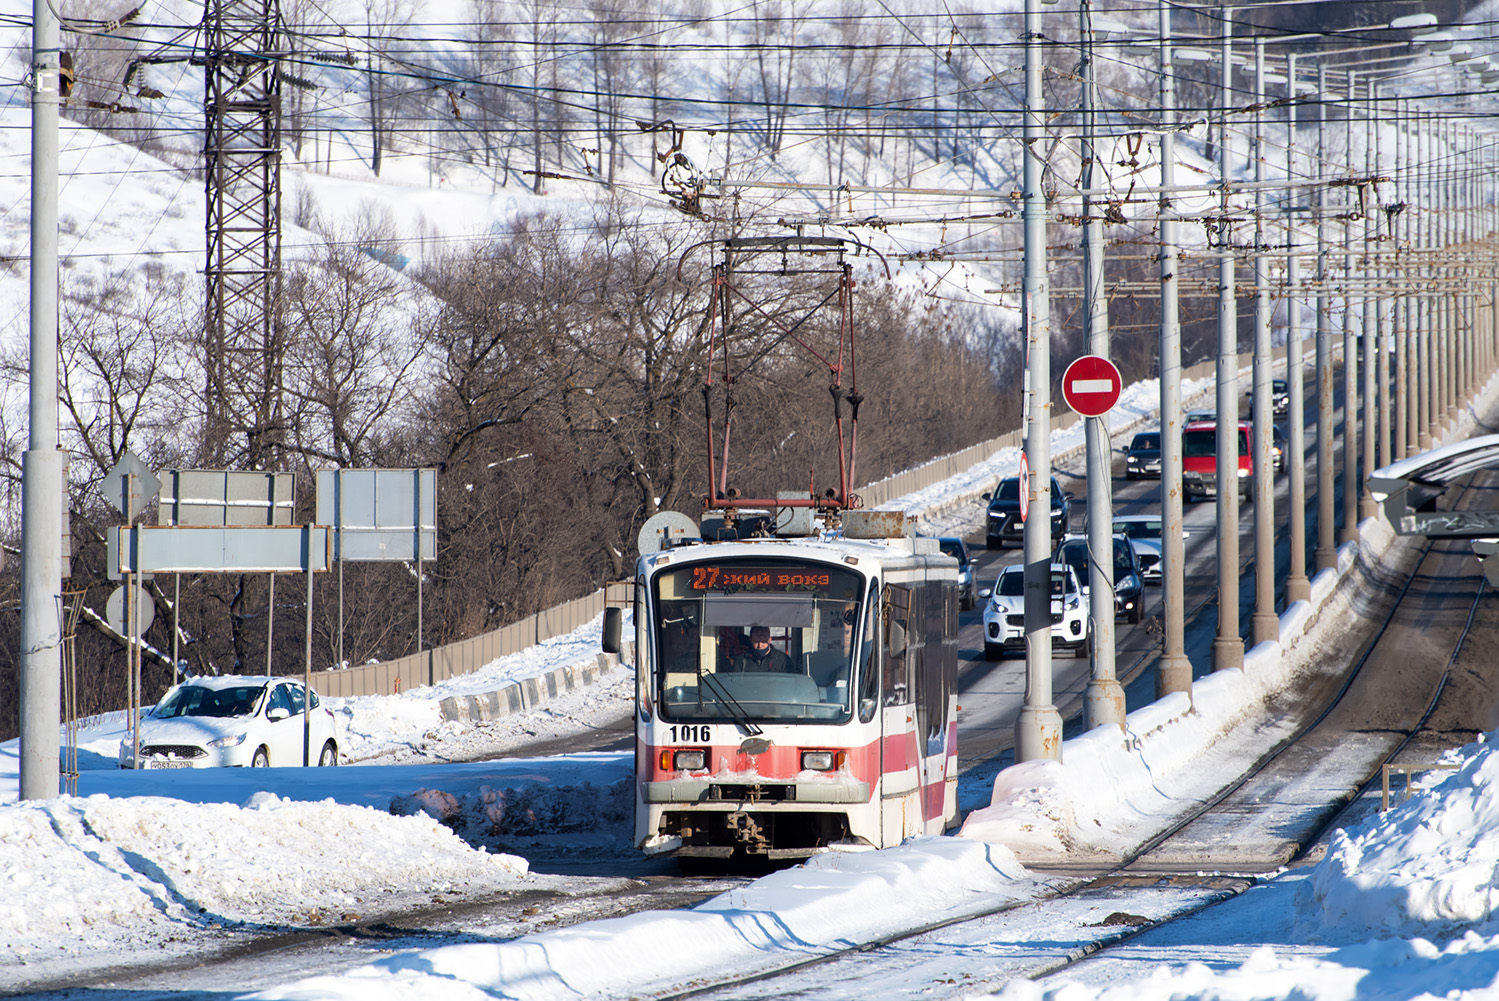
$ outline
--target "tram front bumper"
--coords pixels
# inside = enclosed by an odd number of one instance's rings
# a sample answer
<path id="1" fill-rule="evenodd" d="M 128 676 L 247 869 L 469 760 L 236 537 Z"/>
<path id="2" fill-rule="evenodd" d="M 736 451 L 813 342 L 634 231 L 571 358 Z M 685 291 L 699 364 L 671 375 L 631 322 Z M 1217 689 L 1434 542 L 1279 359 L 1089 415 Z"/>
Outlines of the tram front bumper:
<path id="1" fill-rule="evenodd" d="M 853 780 L 843 781 L 732 783 L 704 778 L 650 781 L 643 784 L 643 802 L 653 804 L 690 803 L 703 805 L 721 803 L 728 809 L 743 803 L 771 806 L 778 802 L 792 802 L 800 804 L 860 804 L 870 802 L 871 792 L 868 783 Z"/>

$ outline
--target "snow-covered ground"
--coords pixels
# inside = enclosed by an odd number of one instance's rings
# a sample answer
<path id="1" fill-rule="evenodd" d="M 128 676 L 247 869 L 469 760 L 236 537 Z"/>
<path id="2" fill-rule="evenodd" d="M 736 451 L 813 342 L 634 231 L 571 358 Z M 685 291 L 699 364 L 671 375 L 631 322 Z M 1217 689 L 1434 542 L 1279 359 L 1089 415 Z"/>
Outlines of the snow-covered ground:
<path id="1" fill-rule="evenodd" d="M 631 756 L 617 753 L 450 763 L 611 722 L 631 697 L 628 671 L 503 723 L 464 725 L 442 721 L 439 700 L 578 661 L 595 648 L 595 626 L 444 685 L 386 697 L 334 700 L 349 766 L 339 768 L 127 773 L 114 767 L 122 719 L 93 719 L 81 734 L 78 794 L 44 802 L 17 802 L 17 745 L 0 746 L 0 992 L 75 970 L 195 955 L 204 941 L 229 942 L 234 934 L 364 922 L 435 900 L 462 901 L 530 891 L 583 892 L 576 879 L 530 872 L 526 847 L 546 839 L 585 851 L 629 852 Z M 1285 681 L 1278 650 L 1257 651 L 1242 672 L 1224 672 L 1199 687 L 1193 712 L 1179 700 L 1131 715 L 1132 745 L 1085 734 L 1063 750 L 1071 765 L 1024 765 L 997 778 L 993 807 L 976 812 L 960 837 L 919 839 L 883 852 L 824 855 L 685 910 L 641 913 L 517 937 L 398 952 L 348 972 L 261 991 L 263 998 L 449 999 L 623 996 L 798 960 L 905 927 L 981 911 L 1043 891 L 1011 851 L 1064 843 L 1120 850 L 1138 818 L 1161 813 L 1215 779 L 1195 767 L 1194 749 L 1221 742 L 1267 685 Z M 1486 740 L 1450 754 L 1458 768 L 1406 805 L 1337 836 L 1320 865 L 1275 879 L 1197 918 L 1142 937 L 1125 949 L 1042 983 L 1014 982 L 1006 995 L 1067 1000 L 1195 997 L 1320 999 L 1496 996 L 1499 931 L 1491 916 L 1499 886 L 1492 745 Z M 196 181 L 149 154 L 85 129 L 64 127 L 64 244 L 72 285 L 87 285 L 150 263 L 190 273 L 201 255 L 203 198 Z M 381 180 L 289 170 L 288 192 L 306 189 L 329 216 L 346 217 L 368 201 L 393 213 L 397 229 L 486 234 L 541 201 L 511 187 L 490 198 L 450 195 L 413 156 L 393 163 Z M 1019 462 L 1013 449 L 901 504 L 934 533 L 973 515 L 960 506 Z M 1 204 L 19 221 L 27 202 L 24 112 L 14 103 L 0 110 Z M 24 271 L 0 273 L 0 340 L 16 341 L 26 312 Z M 1155 385 L 1133 386 L 1120 406 L 1136 419 L 1153 410 Z M 186 68 L 169 89 L 183 108 L 202 102 Z M 6 257 L 24 256 L 24 227 L 7 227 L 0 236 Z M 287 227 L 288 254 L 317 244 L 313 232 Z M 1081 763 L 1108 769 L 1112 784 L 1076 780 Z M 17 384 L 5 386 L 0 413 L 24 409 Z M 1053 437 L 1057 453 L 1082 440 L 1077 426 Z M 914 985 L 894 981 L 879 997 L 909 997 Z M 21 78 L 24 52 L 7 54 L 11 79 Z M 965 956 L 952 953 L 951 974 L 961 976 Z"/>
<path id="2" fill-rule="evenodd" d="M 426 899 L 466 900 L 529 890 L 570 890 L 569 878 L 531 873 L 524 857 L 528 837 L 571 838 L 580 850 L 628 851 L 630 755 L 605 753 L 460 764 L 433 764 L 469 753 L 482 736 L 442 722 L 434 707 L 447 690 L 423 689 L 392 696 L 332 701 L 359 765 L 338 768 L 136 773 L 113 768 L 119 720 L 96 720 L 84 730 L 78 797 L 16 803 L 16 746 L 0 749 L 0 861 L 6 888 L 0 899 L 0 987 L 20 988 L 42 971 L 137 958 L 144 947 L 176 956 L 198 936 L 355 922 Z M 1015 857 L 1058 843 L 1122 851 L 1141 821 L 1202 792 L 1201 750 L 1225 741 L 1267 688 L 1288 683 L 1294 658 L 1266 643 L 1250 652 L 1243 672 L 1220 672 L 1196 684 L 1192 709 L 1181 695 L 1130 715 L 1131 743 L 1096 732 L 1067 742 L 1064 765 L 1032 762 L 1000 773 L 992 807 L 972 812 L 960 837 L 917 839 L 883 852 L 828 854 L 737 888 L 689 910 L 650 911 L 497 941 L 469 942 L 386 956 L 359 968 L 258 992 L 264 998 L 549 998 L 629 995 L 802 959 L 907 927 L 984 911 L 1046 889 Z M 1449 754 L 1457 768 L 1407 804 L 1335 837 L 1322 863 L 1271 881 L 1182 925 L 1171 925 L 1050 981 L 1011 983 L 1005 995 L 1064 999 L 1487 996 L 1499 990 L 1499 925 L 1494 924 L 1499 764 L 1486 740 Z M 506 724 L 517 739 L 540 739 L 613 720 L 628 694 L 627 671 Z M 490 667 L 479 684 L 545 670 L 591 651 L 597 631 L 589 628 Z M 1362 526 L 1369 554 L 1391 543 L 1387 530 L 1371 520 Z M 1285 613 L 1283 633 L 1297 635 L 1310 617 L 1302 604 Z M 1337 601 L 1329 571 L 1317 581 L 1318 600 Z M 887 997 L 908 997 L 911 984 L 891 982 Z M 1099 770 L 1110 783 L 1078 780 Z"/>

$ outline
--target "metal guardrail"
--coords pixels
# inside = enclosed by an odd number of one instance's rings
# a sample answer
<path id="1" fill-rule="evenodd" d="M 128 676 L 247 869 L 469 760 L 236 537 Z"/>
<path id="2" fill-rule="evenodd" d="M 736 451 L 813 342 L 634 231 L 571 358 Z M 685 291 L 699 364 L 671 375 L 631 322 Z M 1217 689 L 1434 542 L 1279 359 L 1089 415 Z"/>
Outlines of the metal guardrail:
<path id="1" fill-rule="evenodd" d="M 1408 801 L 1412 793 L 1422 791 L 1423 787 L 1412 781 L 1412 775 L 1432 771 L 1446 771 L 1457 770 L 1461 765 L 1450 763 L 1403 764 L 1391 764 L 1387 763 L 1382 766 L 1382 791 L 1380 812 L 1386 812 L 1390 806 L 1390 778 L 1392 773 L 1398 772 L 1404 775 L 1405 782 L 1400 797 L 1400 802 Z"/>

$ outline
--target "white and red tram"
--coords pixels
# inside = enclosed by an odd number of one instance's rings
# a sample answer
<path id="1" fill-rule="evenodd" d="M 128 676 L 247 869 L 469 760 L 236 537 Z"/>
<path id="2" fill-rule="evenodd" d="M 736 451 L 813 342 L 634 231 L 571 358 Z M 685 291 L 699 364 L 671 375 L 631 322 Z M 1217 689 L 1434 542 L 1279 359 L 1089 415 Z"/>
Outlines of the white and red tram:
<path id="1" fill-rule="evenodd" d="M 634 585 L 637 675 L 635 844 L 649 854 L 704 858 L 808 856 L 832 847 L 886 847 L 913 835 L 941 833 L 957 824 L 956 681 L 958 611 L 957 566 L 932 539 L 914 537 L 905 519 L 890 512 L 845 512 L 844 532 L 799 538 L 683 544 L 639 557 Z M 759 662 L 743 653 L 756 626 L 763 652 L 765 630 L 776 653 Z M 891 537 L 880 537 L 891 523 L 906 523 Z"/>

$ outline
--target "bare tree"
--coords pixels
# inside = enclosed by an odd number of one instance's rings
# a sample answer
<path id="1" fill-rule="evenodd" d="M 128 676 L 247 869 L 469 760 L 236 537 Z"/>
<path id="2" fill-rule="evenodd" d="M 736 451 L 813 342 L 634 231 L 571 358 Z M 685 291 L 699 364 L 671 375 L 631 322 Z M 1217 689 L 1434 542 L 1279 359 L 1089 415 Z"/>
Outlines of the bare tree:
<path id="1" fill-rule="evenodd" d="M 765 147 L 772 161 L 778 155 L 784 143 L 787 117 L 797 81 L 796 46 L 788 41 L 794 38 L 806 18 L 809 7 L 797 5 L 796 0 L 757 0 L 751 5 L 756 15 L 750 22 L 757 69 L 758 100 L 764 107 L 763 131 Z"/>
<path id="2" fill-rule="evenodd" d="M 377 465 L 383 441 L 400 432 L 400 416 L 409 413 L 408 402 L 412 391 L 411 376 L 421 354 L 421 327 L 425 300 L 392 267 L 399 259 L 389 228 L 367 212 L 356 229 L 328 239 L 318 257 L 291 270 L 284 281 L 283 316 L 291 338 L 288 365 L 288 392 L 297 403 L 293 427 L 293 446 L 307 463 L 330 462 L 339 466 Z"/>
<path id="3" fill-rule="evenodd" d="M 401 59 L 386 51 L 411 23 L 413 12 L 409 0 L 364 0 L 363 8 L 367 34 L 374 49 L 369 54 L 365 73 L 368 95 L 367 102 L 371 149 L 371 171 L 379 177 L 395 124 L 404 110 L 405 98 L 413 88 L 405 76 L 405 68 Z"/>

